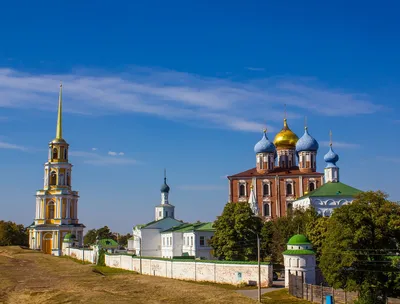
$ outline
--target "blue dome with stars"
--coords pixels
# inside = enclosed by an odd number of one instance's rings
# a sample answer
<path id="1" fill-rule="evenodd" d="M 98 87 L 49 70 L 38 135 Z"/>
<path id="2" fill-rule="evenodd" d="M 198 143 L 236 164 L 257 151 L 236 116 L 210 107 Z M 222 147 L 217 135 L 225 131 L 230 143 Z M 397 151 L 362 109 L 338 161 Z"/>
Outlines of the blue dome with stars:
<path id="1" fill-rule="evenodd" d="M 327 154 L 325 154 L 324 159 L 324 160 L 327 164 L 326 168 L 327 167 L 336 167 L 336 163 L 339 159 L 339 158 L 338 154 L 335 153 L 332 148 L 332 144 Z"/>
<path id="2" fill-rule="evenodd" d="M 266 132 L 265 130 L 262 138 L 254 147 L 254 151 L 256 154 L 259 153 L 275 153 L 276 151 L 275 145 L 270 141 L 269 140 L 266 134 Z"/>
<path id="3" fill-rule="evenodd" d="M 319 145 L 317 141 L 308 133 L 308 129 L 306 126 L 303 136 L 297 141 L 296 146 L 296 152 L 298 153 L 304 151 L 317 151 L 319 147 Z"/>

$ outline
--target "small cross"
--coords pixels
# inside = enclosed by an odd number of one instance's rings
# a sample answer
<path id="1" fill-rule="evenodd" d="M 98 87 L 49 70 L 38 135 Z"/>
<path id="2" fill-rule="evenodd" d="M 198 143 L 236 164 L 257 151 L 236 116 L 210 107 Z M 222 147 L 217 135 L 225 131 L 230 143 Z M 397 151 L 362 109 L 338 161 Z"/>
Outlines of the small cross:
<path id="1" fill-rule="evenodd" d="M 331 129 L 329 134 L 330 136 L 330 146 L 332 146 L 332 132 Z"/>

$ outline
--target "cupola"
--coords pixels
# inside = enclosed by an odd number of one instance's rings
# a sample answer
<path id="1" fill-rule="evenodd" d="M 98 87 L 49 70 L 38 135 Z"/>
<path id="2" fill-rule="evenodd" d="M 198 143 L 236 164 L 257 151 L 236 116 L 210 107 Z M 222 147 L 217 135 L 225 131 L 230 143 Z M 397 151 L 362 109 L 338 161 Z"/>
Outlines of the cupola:
<path id="1" fill-rule="evenodd" d="M 291 131 L 287 123 L 287 119 L 284 117 L 284 125 L 282 129 L 275 137 L 274 142 L 277 152 L 277 165 L 281 168 L 289 169 L 296 166 L 295 149 L 298 138 L 295 133 Z"/>
<path id="2" fill-rule="evenodd" d="M 316 172 L 316 157 L 319 146 L 318 142 L 309 134 L 307 125 L 305 127 L 305 131 L 302 137 L 297 141 L 296 146 L 296 152 L 299 159 L 299 170 L 305 173 Z"/>
<path id="3" fill-rule="evenodd" d="M 270 141 L 269 140 L 267 136 L 267 131 L 268 130 L 264 129 L 264 133 L 261 139 L 254 147 L 254 151 L 256 154 L 256 166 L 257 172 L 258 172 L 262 174 L 268 173 L 274 169 L 274 165 L 276 152 L 275 145 Z"/>
<path id="4" fill-rule="evenodd" d="M 339 167 L 335 164 L 338 162 L 339 158 L 338 154 L 337 154 L 333 151 L 332 144 L 332 132 L 330 132 L 330 146 L 329 151 L 325 154 L 324 159 L 326 163 L 326 165 L 324 171 L 324 177 L 325 183 L 332 182 L 339 182 Z"/>

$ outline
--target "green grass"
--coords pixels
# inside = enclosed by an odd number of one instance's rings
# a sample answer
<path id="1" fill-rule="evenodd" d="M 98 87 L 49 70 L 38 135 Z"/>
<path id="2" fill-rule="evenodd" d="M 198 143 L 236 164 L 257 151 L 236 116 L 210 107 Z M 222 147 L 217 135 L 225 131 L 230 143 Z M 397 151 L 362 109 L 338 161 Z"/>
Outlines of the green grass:
<path id="1" fill-rule="evenodd" d="M 223 283 L 217 283 L 205 281 L 195 281 L 179 280 L 181 281 L 185 281 L 196 284 L 209 286 L 213 286 L 222 288 L 230 290 L 240 290 L 257 289 L 257 286 L 251 285 L 242 284 L 236 285 L 229 284 Z"/>
<path id="2" fill-rule="evenodd" d="M 58 258 L 60 258 L 67 259 L 75 262 L 79 264 L 86 265 L 91 264 L 93 264 L 87 261 L 83 261 L 69 256 L 63 255 Z"/>
<path id="3" fill-rule="evenodd" d="M 310 304 L 311 302 L 301 299 L 299 299 L 290 295 L 289 294 L 287 289 L 281 289 L 276 291 L 265 293 L 262 297 L 262 303 L 267 304 L 293 304 L 291 303 L 300 304 Z"/>
<path id="4" fill-rule="evenodd" d="M 116 268 L 109 267 L 105 266 L 93 266 L 92 268 L 93 272 L 95 272 L 101 274 L 105 276 L 123 274 L 139 274 L 136 272 L 127 270 Z"/>

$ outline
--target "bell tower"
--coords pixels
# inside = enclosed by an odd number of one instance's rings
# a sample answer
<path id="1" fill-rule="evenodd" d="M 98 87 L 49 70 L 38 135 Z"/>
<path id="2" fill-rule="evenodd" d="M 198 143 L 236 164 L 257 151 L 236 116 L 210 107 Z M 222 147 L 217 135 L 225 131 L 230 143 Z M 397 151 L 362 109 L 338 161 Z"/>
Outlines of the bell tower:
<path id="1" fill-rule="evenodd" d="M 78 216 L 78 202 L 79 196 L 77 191 L 73 191 L 71 187 L 71 182 L 72 164 L 69 163 L 68 156 L 69 144 L 63 139 L 62 118 L 62 84 L 60 84 L 59 98 L 58 103 L 58 113 L 55 138 L 49 144 L 48 160 L 44 165 L 44 180 L 43 189 L 36 192 L 36 209 L 34 223 L 28 227 L 30 248 L 44 251 L 46 253 L 56 255 L 61 255 L 63 238 L 69 233 L 75 236 L 80 246 L 83 241 L 83 230 L 85 226 L 79 223 Z"/>
<path id="2" fill-rule="evenodd" d="M 174 220 L 175 212 L 175 206 L 171 205 L 169 202 L 169 197 L 168 199 L 170 188 L 167 184 L 166 179 L 167 181 L 166 175 L 166 171 L 164 168 L 164 182 L 160 189 L 161 191 L 161 204 L 156 206 L 155 211 L 155 221 L 160 220 L 166 218 L 173 218 Z"/>

